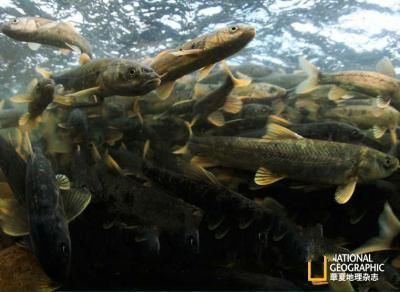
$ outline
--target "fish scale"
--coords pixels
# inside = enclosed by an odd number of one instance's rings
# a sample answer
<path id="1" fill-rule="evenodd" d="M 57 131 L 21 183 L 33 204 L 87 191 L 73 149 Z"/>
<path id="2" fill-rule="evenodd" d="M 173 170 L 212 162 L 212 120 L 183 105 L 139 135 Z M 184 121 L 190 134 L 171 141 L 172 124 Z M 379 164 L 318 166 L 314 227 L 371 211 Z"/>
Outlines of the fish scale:
<path id="1" fill-rule="evenodd" d="M 270 140 L 249 138 L 231 137 L 193 137 L 188 146 L 192 154 L 197 154 L 216 161 L 225 166 L 254 171 L 261 167 L 267 168 L 272 174 L 315 183 L 338 184 L 345 184 L 355 178 L 363 181 L 367 181 L 390 175 L 398 163 L 394 158 L 378 151 L 362 146 L 335 142 L 307 139 L 292 139 Z M 386 157 L 390 157 L 388 169 L 382 166 Z"/>

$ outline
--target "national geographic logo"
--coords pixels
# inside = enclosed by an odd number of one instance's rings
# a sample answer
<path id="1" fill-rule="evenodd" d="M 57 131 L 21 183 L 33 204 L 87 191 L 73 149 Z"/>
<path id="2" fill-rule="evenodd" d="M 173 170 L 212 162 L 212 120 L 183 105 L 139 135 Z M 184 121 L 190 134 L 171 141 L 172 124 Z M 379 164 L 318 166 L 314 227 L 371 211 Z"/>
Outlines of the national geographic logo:
<path id="1" fill-rule="evenodd" d="M 322 266 L 317 264 L 314 264 L 314 266 L 318 266 L 316 270 L 319 270 L 315 273 L 313 273 L 313 271 L 312 266 L 313 266 L 311 261 L 308 261 L 308 281 L 312 283 L 314 285 L 323 285 L 328 284 L 328 263 L 327 258 L 328 257 L 324 256 Z M 316 277 L 312 275 L 320 275 L 322 270 L 322 276 Z"/>
<path id="2" fill-rule="evenodd" d="M 323 285 L 328 284 L 328 281 L 342 281 L 340 282 L 349 281 L 349 282 L 356 281 L 362 281 L 367 282 L 372 281 L 374 282 L 379 280 L 379 274 L 384 272 L 384 263 L 375 263 L 370 254 L 334 254 L 328 261 L 327 256 L 323 256 L 323 263 L 313 263 L 308 260 L 308 281 L 315 285 Z"/>

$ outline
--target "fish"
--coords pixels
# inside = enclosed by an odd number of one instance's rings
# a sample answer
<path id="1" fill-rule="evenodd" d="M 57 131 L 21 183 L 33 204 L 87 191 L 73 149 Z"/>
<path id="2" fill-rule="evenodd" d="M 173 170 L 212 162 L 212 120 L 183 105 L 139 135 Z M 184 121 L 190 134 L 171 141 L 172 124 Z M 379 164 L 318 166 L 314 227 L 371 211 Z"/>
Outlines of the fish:
<path id="1" fill-rule="evenodd" d="M 42 114 L 50 105 L 54 99 L 59 101 L 59 97 L 55 97 L 55 84 L 53 80 L 46 78 L 39 79 L 34 79 L 30 84 L 26 95 L 19 95 L 11 97 L 10 100 L 15 103 L 28 103 L 28 109 L 26 113 L 21 116 L 18 123 L 21 128 L 25 128 L 32 129 L 36 127 L 38 123 L 42 121 Z"/>
<path id="2" fill-rule="evenodd" d="M 165 237 L 174 242 L 180 251 L 196 254 L 199 252 L 200 243 L 199 241 L 198 230 L 202 217 L 201 213 L 197 207 L 193 206 L 166 193 L 160 189 L 152 186 L 144 186 L 135 184 L 133 180 L 125 176 L 120 175 L 116 176 L 99 169 L 99 176 L 101 173 L 104 194 L 114 199 L 115 203 L 112 209 L 115 214 L 119 216 L 125 216 L 137 218 L 140 221 L 157 227 L 161 237 Z M 122 193 L 126 194 L 121 196 Z"/>
<path id="3" fill-rule="evenodd" d="M 293 261 L 301 263 L 314 256 L 308 240 L 294 223 L 289 220 L 280 209 L 275 208 L 276 204 L 261 205 L 240 194 L 229 189 L 218 182 L 212 173 L 196 165 L 189 164 L 178 159 L 168 158 L 163 154 L 163 158 L 156 157 L 157 164 L 146 159 L 143 164 L 143 173 L 150 178 L 152 182 L 158 185 L 168 192 L 175 194 L 185 201 L 199 207 L 203 210 L 208 229 L 214 233 L 215 239 L 220 240 L 224 238 L 230 233 L 238 234 L 247 238 L 255 245 L 265 249 L 265 239 L 262 234 L 269 233 L 274 237 L 283 239 L 280 243 L 282 253 Z M 296 246 L 296 253 L 289 252 Z"/>
<path id="4" fill-rule="evenodd" d="M 89 133 L 89 129 L 88 118 L 85 112 L 82 109 L 76 108 L 69 112 L 66 123 L 59 123 L 58 126 L 63 129 L 68 131 L 72 139 L 76 143 L 82 144 L 84 145 L 88 143 Z"/>
<path id="5" fill-rule="evenodd" d="M 397 170 L 399 163 L 398 158 L 364 146 L 337 142 L 307 139 L 279 125 L 272 123 L 267 128 L 267 134 L 261 139 L 234 137 L 192 137 L 187 146 L 188 151 L 193 155 L 200 155 L 200 162 L 202 157 L 204 161 L 210 160 L 222 165 L 256 172 L 254 179 L 255 183 L 263 186 L 271 184 L 285 178 L 291 178 L 300 181 L 333 185 L 337 185 L 335 200 L 340 204 L 344 204 L 349 201 L 355 189 L 357 182 L 363 183 L 387 177 Z M 310 177 L 310 173 L 315 174 Z"/>
<path id="6" fill-rule="evenodd" d="M 347 96 L 349 99 L 348 90 L 356 91 L 375 97 L 381 96 L 385 100 L 389 100 L 393 99 L 399 102 L 400 98 L 400 81 L 393 76 L 387 75 L 387 72 L 355 71 L 346 71 L 329 74 L 321 73 L 319 71 L 315 66 L 302 57 L 299 57 L 299 65 L 303 71 L 307 73 L 307 79 L 301 83 L 296 88 L 296 93 L 300 94 L 311 90 L 320 84 L 331 84 L 339 86 L 331 89 L 328 95 L 330 100 L 337 100 Z M 393 72 L 393 67 L 391 69 Z"/>
<path id="7" fill-rule="evenodd" d="M 4 233 L 13 236 L 20 236 L 29 235 L 32 250 L 46 274 L 53 280 L 62 284 L 67 278 L 69 273 L 71 257 L 71 242 L 69 233 L 68 222 L 74 219 L 83 212 L 90 202 L 91 198 L 91 193 L 70 189 L 70 183 L 67 177 L 63 175 L 55 175 L 49 160 L 45 156 L 39 146 L 34 145 L 31 154 L 28 159 L 26 167 L 25 188 L 25 204 L 19 204 L 17 200 L 9 200 L 6 205 L 9 212 L 0 214 L 0 225 Z"/>
<path id="8" fill-rule="evenodd" d="M 226 79 L 222 85 L 222 86 L 204 96 L 197 98 L 193 106 L 192 111 L 193 119 L 191 123 L 190 123 L 192 127 L 197 120 L 202 120 L 206 119 L 210 123 L 216 126 L 222 126 L 224 123 L 224 116 L 221 111 L 217 111 L 222 106 L 224 111 L 234 113 L 240 112 L 242 108 L 242 102 L 238 98 L 231 96 L 230 98 L 229 94 L 235 86 L 234 80 L 231 73 L 226 77 Z"/>
<path id="9" fill-rule="evenodd" d="M 18 17 L 12 19 L 1 26 L 1 32 L 9 37 L 19 41 L 28 42 L 29 48 L 36 51 L 40 46 L 42 44 L 59 48 L 62 53 L 66 54 L 72 51 L 76 51 L 80 53 L 84 53 L 91 57 L 92 57 L 92 51 L 89 42 L 78 33 L 71 22 L 60 22 L 40 17 Z"/>
<path id="10" fill-rule="evenodd" d="M 324 118 L 339 120 L 345 122 L 355 125 L 363 129 L 372 129 L 373 134 L 376 139 L 381 138 L 388 129 L 391 136 L 391 141 L 394 146 L 397 144 L 397 134 L 396 130 L 399 124 L 400 114 L 397 109 L 389 105 L 380 108 L 376 103 L 369 100 L 352 100 L 341 101 L 338 106 L 331 109 L 322 114 Z"/>
<path id="11" fill-rule="evenodd" d="M 289 123 L 287 120 L 285 126 L 292 131 L 306 138 L 313 139 L 332 141 L 354 144 L 362 144 L 367 143 L 370 148 L 373 145 L 379 148 L 379 143 L 372 143 L 376 140 L 371 140 L 363 131 L 358 128 L 342 122 L 329 121 L 306 123 L 301 124 Z M 237 136 L 243 137 L 260 138 L 266 134 L 266 127 L 248 130 L 237 133 Z"/>
<path id="12" fill-rule="evenodd" d="M 25 183 L 24 185 L 26 169 L 26 164 L 22 157 L 16 151 L 15 146 L 1 136 L 0 137 L 0 166 L 2 173 L 5 178 L 15 197 L 22 205 L 25 201 Z"/>
<path id="13" fill-rule="evenodd" d="M 75 68 L 54 74 L 41 70 L 43 75 L 53 79 L 55 83 L 63 85 L 64 91 L 69 92 L 69 96 L 75 97 L 84 96 L 91 96 L 96 95 L 98 98 L 115 95 L 130 96 L 136 96 L 143 95 L 151 91 L 160 85 L 161 80 L 159 75 L 150 67 L 146 65 L 142 65 L 132 60 L 124 59 L 111 59 L 95 59 Z"/>
<path id="14" fill-rule="evenodd" d="M 230 26 L 222 28 L 210 33 L 196 38 L 183 44 L 178 48 L 161 52 L 153 59 L 150 65 L 158 74 L 162 76 L 162 82 L 157 91 L 161 98 L 165 98 L 170 95 L 174 87 L 175 81 L 183 76 L 200 69 L 200 79 L 204 78 L 213 68 L 215 64 L 239 51 L 244 47 L 255 37 L 256 31 L 253 26 L 245 25 L 230 25 Z"/>
<path id="15" fill-rule="evenodd" d="M 287 90 L 281 87 L 271 84 L 263 82 L 259 82 L 257 83 L 253 82 L 248 85 L 240 87 L 235 87 L 229 95 L 239 97 L 244 101 L 259 102 L 263 102 L 286 96 Z M 195 86 L 194 92 L 195 96 L 200 96 L 209 94 L 216 86 L 207 84 L 197 83 Z"/>

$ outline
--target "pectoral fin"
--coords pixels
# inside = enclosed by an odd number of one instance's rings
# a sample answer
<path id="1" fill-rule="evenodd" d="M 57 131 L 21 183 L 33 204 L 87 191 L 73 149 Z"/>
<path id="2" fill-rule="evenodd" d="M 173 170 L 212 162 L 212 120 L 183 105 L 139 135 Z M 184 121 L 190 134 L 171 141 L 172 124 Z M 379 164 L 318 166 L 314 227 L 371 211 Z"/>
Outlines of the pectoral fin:
<path id="1" fill-rule="evenodd" d="M 283 118 L 276 115 L 270 115 L 269 117 L 269 121 L 273 123 L 282 125 L 283 126 L 289 126 L 292 124 L 289 121 Z"/>
<path id="2" fill-rule="evenodd" d="M 242 101 L 238 98 L 234 96 L 228 96 L 225 101 L 223 108 L 224 111 L 230 113 L 237 113 L 241 111 L 243 106 L 243 105 Z"/>
<path id="3" fill-rule="evenodd" d="M 174 88 L 175 82 L 176 81 L 168 81 L 170 82 L 166 82 L 158 87 L 156 90 L 157 93 L 161 100 L 164 100 L 170 96 Z"/>
<path id="4" fill-rule="evenodd" d="M 35 51 L 39 49 L 41 46 L 41 44 L 37 43 L 28 42 L 28 46 L 31 50 Z"/>
<path id="5" fill-rule="evenodd" d="M 185 175 L 195 180 L 209 182 L 207 183 L 218 185 L 220 184 L 217 178 L 210 172 L 204 169 L 203 167 L 199 166 L 199 164 L 191 163 L 192 164 L 185 166 L 184 171 Z"/>
<path id="6" fill-rule="evenodd" d="M 76 52 L 81 53 L 81 50 L 78 46 L 67 43 L 64 44 L 72 50 L 72 51 Z"/>
<path id="7" fill-rule="evenodd" d="M 66 56 L 70 54 L 71 52 L 71 50 L 69 49 L 64 48 L 60 48 L 59 51 L 62 55 Z"/>
<path id="8" fill-rule="evenodd" d="M 347 92 L 346 90 L 341 88 L 337 86 L 333 86 L 330 90 L 328 94 L 328 99 L 333 101 L 343 99 L 344 96 L 346 96 Z"/>
<path id="9" fill-rule="evenodd" d="M 336 202 L 340 204 L 344 204 L 348 202 L 352 196 L 354 192 L 356 185 L 357 181 L 355 180 L 353 181 L 352 181 L 347 184 L 343 185 L 339 185 L 336 190 L 335 194 L 335 198 Z"/>
<path id="10" fill-rule="evenodd" d="M 86 89 L 69 94 L 66 96 L 72 96 L 78 98 L 88 98 L 92 96 L 93 95 L 97 95 L 99 93 L 100 87 L 98 86 L 96 87 L 94 87 Z"/>
<path id="11" fill-rule="evenodd" d="M 206 157 L 202 156 L 193 156 L 191 160 L 190 159 L 190 163 L 198 166 L 202 168 L 207 168 L 214 167 L 219 165 L 220 164 Z"/>
<path id="12" fill-rule="evenodd" d="M 199 76 L 198 80 L 200 81 L 202 80 L 209 75 L 209 74 L 215 66 L 215 63 L 214 63 L 212 64 L 211 64 L 207 66 L 202 68 L 199 72 Z"/>
<path id="13" fill-rule="evenodd" d="M 22 206 L 13 198 L 11 199 L 1 200 L 0 205 L 2 206 L 0 209 L 0 226 L 3 232 L 8 235 L 13 236 L 24 236 L 30 233 L 28 214 L 27 210 Z"/>
<path id="14" fill-rule="evenodd" d="M 59 189 L 64 190 L 69 190 L 71 188 L 71 184 L 70 181 L 66 175 L 61 174 L 57 174 L 56 177 L 56 179 Z"/>
<path id="15" fill-rule="evenodd" d="M 214 112 L 210 114 L 207 118 L 208 121 L 212 124 L 218 127 L 220 127 L 224 125 L 225 123 L 225 119 L 223 114 L 219 111 L 214 111 Z"/>
<path id="16" fill-rule="evenodd" d="M 386 127 L 382 127 L 377 125 L 374 125 L 372 129 L 373 134 L 374 138 L 378 139 L 382 138 L 385 133 L 387 129 Z"/>
<path id="17" fill-rule="evenodd" d="M 18 95 L 10 97 L 10 101 L 14 103 L 28 103 L 32 101 L 32 98 L 30 96 L 22 95 Z"/>
<path id="18" fill-rule="evenodd" d="M 63 201 L 65 215 L 68 222 L 70 222 L 73 220 L 83 212 L 89 204 L 91 200 L 91 194 L 89 191 L 85 191 L 76 189 L 72 189 L 70 190 L 62 193 L 62 197 Z"/>
<path id="19" fill-rule="evenodd" d="M 271 184 L 276 182 L 286 177 L 283 176 L 275 175 L 266 168 L 264 167 L 260 167 L 257 171 L 255 175 L 254 182 L 258 185 L 263 186 Z"/>
<path id="20" fill-rule="evenodd" d="M 24 127 L 25 126 L 29 123 L 31 115 L 27 112 L 28 113 L 24 113 L 19 119 L 18 124 L 20 127 Z"/>

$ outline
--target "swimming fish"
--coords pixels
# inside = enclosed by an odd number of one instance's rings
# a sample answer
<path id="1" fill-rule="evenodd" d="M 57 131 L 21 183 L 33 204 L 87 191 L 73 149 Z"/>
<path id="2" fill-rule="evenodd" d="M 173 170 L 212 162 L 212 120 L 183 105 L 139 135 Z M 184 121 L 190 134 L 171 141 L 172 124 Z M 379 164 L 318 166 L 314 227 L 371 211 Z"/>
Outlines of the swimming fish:
<path id="1" fill-rule="evenodd" d="M 389 176 L 399 167 L 399 161 L 395 157 L 364 146 L 335 142 L 307 139 L 277 124 L 270 124 L 267 128 L 267 134 L 261 139 L 234 137 L 193 137 L 189 140 L 188 149 L 193 155 L 198 154 L 206 160 L 211 160 L 223 165 L 257 172 L 253 181 L 259 185 L 269 185 L 286 177 L 307 182 L 338 185 L 335 195 L 335 200 L 342 205 L 351 198 L 357 182 L 366 182 Z"/>
<path id="2" fill-rule="evenodd" d="M 28 110 L 19 120 L 19 126 L 22 127 L 28 126 L 30 128 L 34 128 L 39 121 L 41 121 L 41 116 L 43 112 L 53 101 L 55 90 L 55 82 L 51 79 L 43 78 L 39 80 L 35 78 L 28 87 L 26 95 L 22 95 L 14 96 L 10 98 L 12 102 L 19 103 L 28 103 Z"/>
<path id="3" fill-rule="evenodd" d="M 307 73 L 308 78 L 296 87 L 296 93 L 300 94 L 311 90 L 320 84 L 330 84 L 337 85 L 337 87 L 332 88 L 329 93 L 329 99 L 333 100 L 337 100 L 347 96 L 347 98 L 351 98 L 348 94 L 347 90 L 357 91 L 375 97 L 381 96 L 385 100 L 395 99 L 396 101 L 400 101 L 400 80 L 396 79 L 395 76 L 387 75 L 389 71 L 393 71 L 393 69 L 385 71 L 383 73 L 367 71 L 347 71 L 334 73 L 330 74 L 320 73 L 318 69 L 312 64 L 302 57 L 299 57 L 299 64 L 301 69 Z"/>
<path id="4" fill-rule="evenodd" d="M 378 105 L 370 100 L 355 100 L 351 99 L 342 101 L 338 105 L 338 106 L 326 111 L 323 115 L 324 118 L 334 119 L 356 125 L 361 128 L 366 129 L 372 129 L 375 138 L 378 139 L 382 137 L 388 129 L 391 137 L 392 146 L 397 144 L 397 135 L 396 130 L 399 124 L 400 118 L 400 114 L 398 110 L 389 105 L 379 107 Z"/>
<path id="5" fill-rule="evenodd" d="M 71 96 L 90 96 L 95 95 L 98 97 L 104 97 L 113 95 L 132 96 L 144 95 L 157 87 L 161 81 L 160 76 L 150 67 L 146 65 L 142 65 L 134 61 L 126 59 L 94 59 L 76 68 L 53 74 L 41 70 L 44 75 L 54 80 L 56 84 L 62 84 L 65 91 L 69 92 Z"/>
<path id="6" fill-rule="evenodd" d="M 219 29 L 213 32 L 196 38 L 185 43 L 176 49 L 163 51 L 156 56 L 152 61 L 150 65 L 162 78 L 161 86 L 157 90 L 160 97 L 165 98 L 169 96 L 173 90 L 175 81 L 179 78 L 187 74 L 201 69 L 200 74 L 200 79 L 204 78 L 212 69 L 216 63 L 236 53 L 244 47 L 255 37 L 256 31 L 254 27 L 247 25 L 233 25 Z"/>
<path id="7" fill-rule="evenodd" d="M 70 189 L 70 184 L 68 179 L 62 175 L 55 175 L 49 161 L 38 146 L 34 146 L 30 156 L 27 162 L 25 184 L 25 204 L 20 204 L 15 200 L 9 200 L 6 204 L 8 212 L 0 214 L 0 224 L 4 232 L 12 236 L 19 236 L 30 235 L 30 242 L 33 251 L 44 271 L 54 280 L 61 283 L 66 280 L 69 272 L 71 257 L 71 245 L 69 233 L 68 222 L 74 219 L 86 208 L 90 201 L 91 197 L 90 193 Z"/>
<path id="8" fill-rule="evenodd" d="M 16 40 L 21 41 L 28 42 L 28 46 L 33 50 L 37 50 L 40 46 L 42 44 L 60 48 L 61 52 L 66 54 L 72 51 L 77 51 L 81 53 L 85 53 L 91 57 L 92 55 L 91 48 L 89 42 L 78 33 L 72 23 L 68 22 L 59 22 L 52 20 L 39 17 L 17 17 L 3 24 L 1 28 L 2 33 Z"/>

